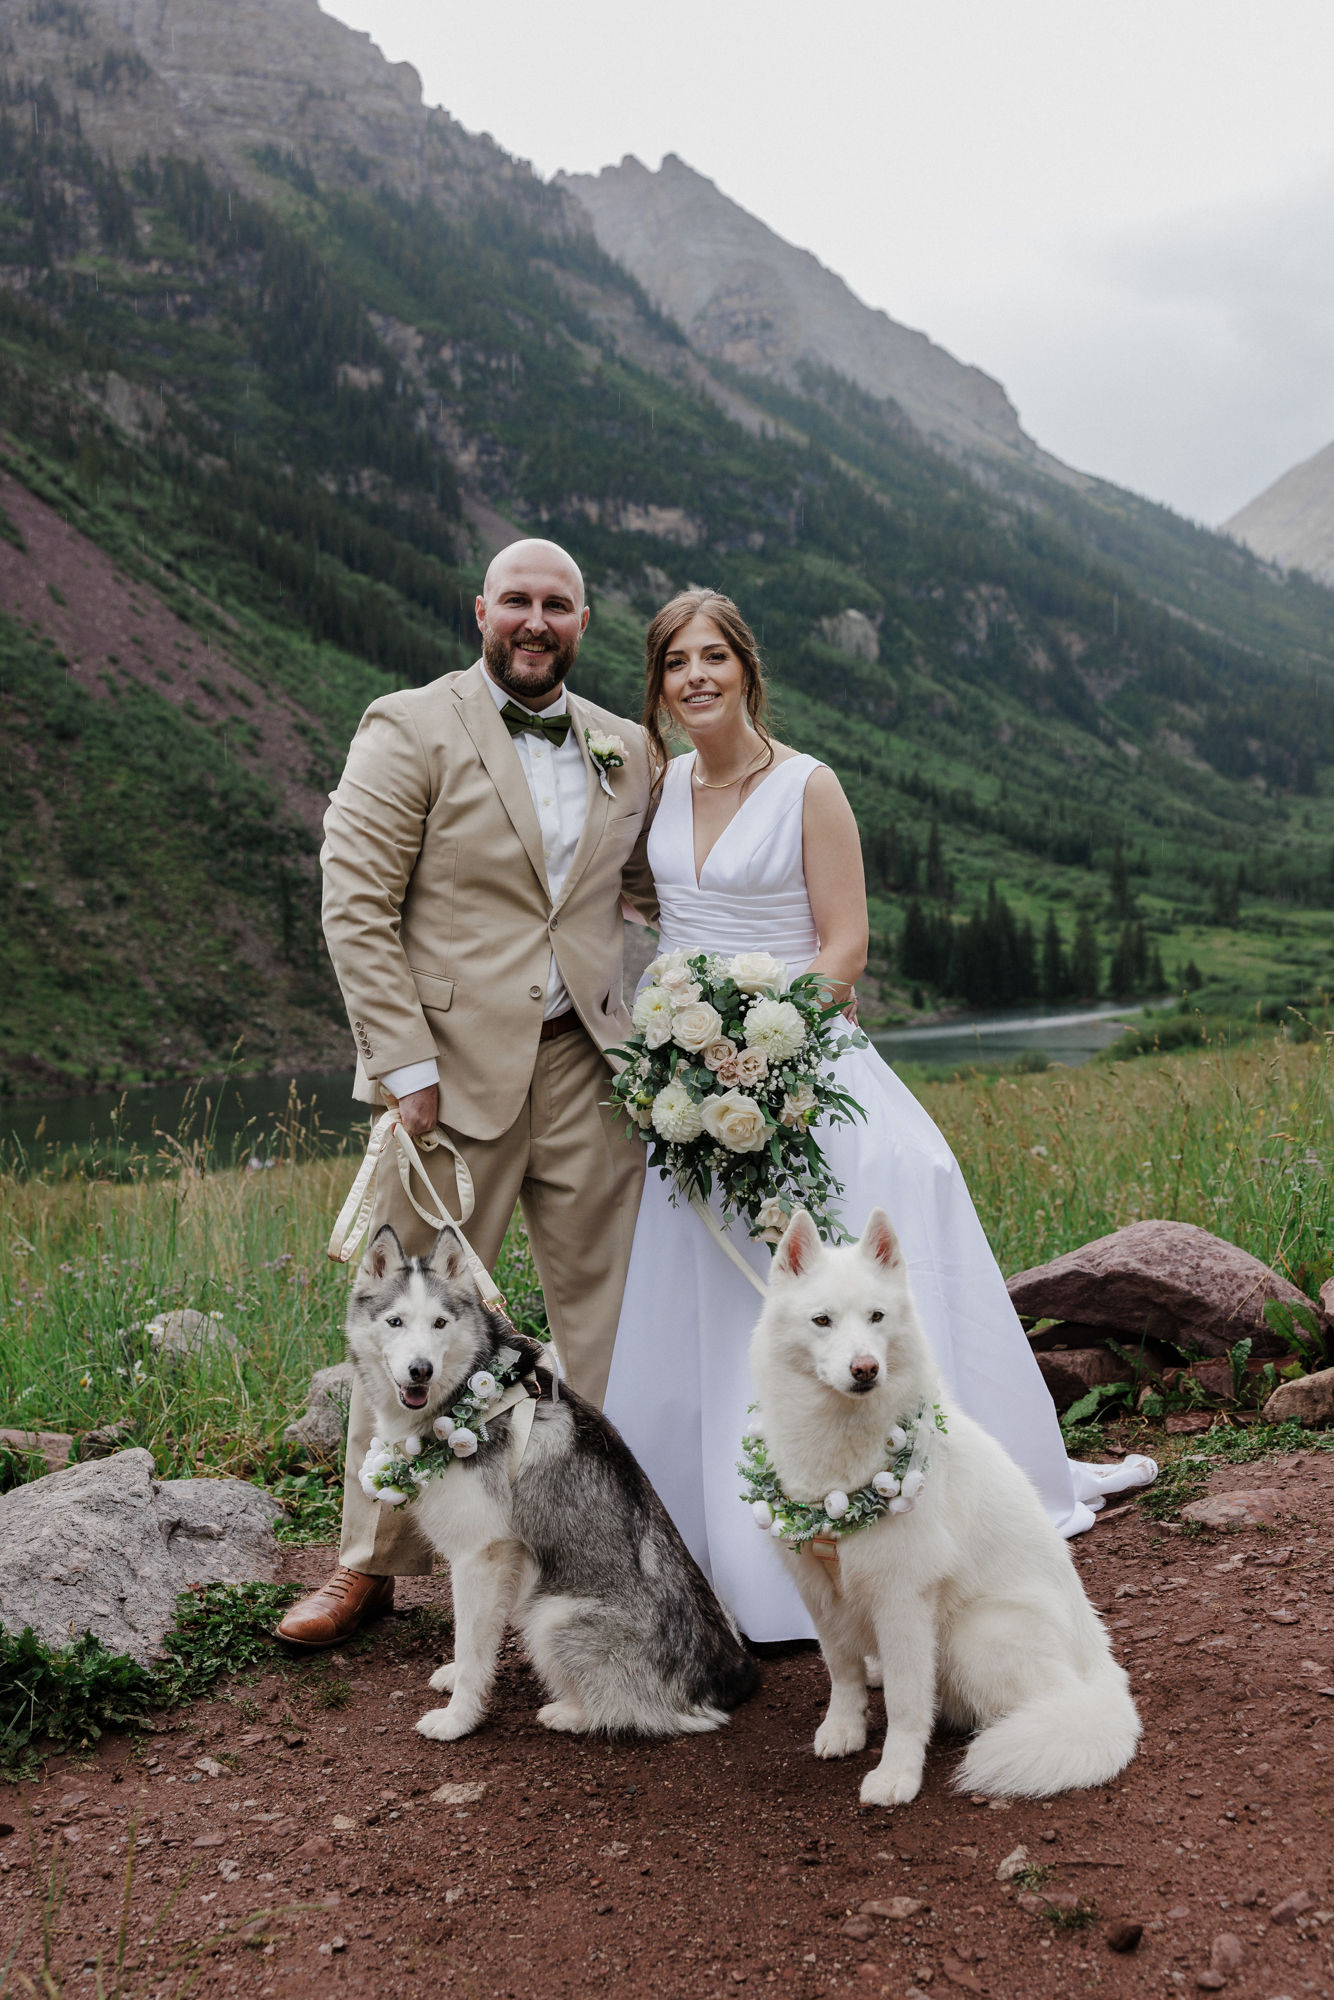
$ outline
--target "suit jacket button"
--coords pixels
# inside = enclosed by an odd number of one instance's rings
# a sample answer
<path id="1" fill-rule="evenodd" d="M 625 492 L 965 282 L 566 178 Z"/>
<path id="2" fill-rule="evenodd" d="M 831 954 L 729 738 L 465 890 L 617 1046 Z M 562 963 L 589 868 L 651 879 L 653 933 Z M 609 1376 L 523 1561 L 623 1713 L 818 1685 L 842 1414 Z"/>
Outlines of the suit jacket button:
<path id="1" fill-rule="evenodd" d="M 529 989 L 530 998 L 537 1000 L 541 999 L 543 995 L 543 988 L 537 985 L 533 985 Z"/>
<path id="2" fill-rule="evenodd" d="M 549 928 L 553 930 L 558 927 L 558 919 L 554 914 L 550 920 Z"/>

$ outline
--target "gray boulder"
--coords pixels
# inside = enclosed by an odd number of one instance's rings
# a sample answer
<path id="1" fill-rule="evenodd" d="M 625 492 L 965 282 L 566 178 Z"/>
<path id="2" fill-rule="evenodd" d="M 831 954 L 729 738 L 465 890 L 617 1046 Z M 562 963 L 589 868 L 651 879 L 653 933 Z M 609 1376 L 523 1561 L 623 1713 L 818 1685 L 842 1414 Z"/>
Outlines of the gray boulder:
<path id="1" fill-rule="evenodd" d="M 1295 1422 L 1314 1427 L 1334 1424 L 1334 1366 L 1279 1385 L 1265 1403 L 1262 1414 L 1267 1423 Z"/>
<path id="2" fill-rule="evenodd" d="M 1267 1300 L 1310 1306 L 1307 1296 L 1255 1257 L 1195 1225 L 1163 1220 L 1144 1220 L 1089 1243 L 1042 1266 L 1019 1273 L 1007 1282 L 1015 1311 L 1030 1321 L 1045 1318 L 1078 1323 L 1081 1336 L 1098 1327 L 1131 1345 L 1142 1339 L 1167 1341 L 1212 1356 L 1225 1355 L 1238 1341 L 1250 1337 L 1256 1358 L 1283 1355 L 1288 1345 L 1269 1328 L 1262 1311 Z"/>
<path id="3" fill-rule="evenodd" d="M 69 1462 L 74 1441 L 70 1434 L 34 1430 L 0 1429 L 0 1451 L 11 1453 L 19 1459 L 41 1457 L 49 1473 L 60 1470 Z"/>
<path id="4" fill-rule="evenodd" d="M 146 1324 L 152 1350 L 164 1362 L 180 1363 L 199 1359 L 214 1353 L 242 1356 L 243 1348 L 218 1315 L 189 1308 L 180 1308 L 160 1314 Z"/>
<path id="5" fill-rule="evenodd" d="M 279 1553 L 272 1529 L 282 1510 L 267 1494 L 246 1482 L 230 1479 L 156 1480 L 152 1456 L 143 1449 L 130 1449 L 29 1482 L 0 1497 L 0 1626 L 14 1634 L 29 1625 L 48 1646 L 60 1647 L 89 1631 L 113 1651 L 150 1663 L 173 1623 L 176 1596 L 191 1585 L 266 1580 L 274 1576 Z"/>
<path id="6" fill-rule="evenodd" d="M 355 1372 L 352 1362 L 344 1362 L 317 1371 L 311 1380 L 306 1412 L 285 1429 L 283 1438 L 316 1456 L 337 1457 L 342 1453 L 346 1437 L 347 1415 Z"/>

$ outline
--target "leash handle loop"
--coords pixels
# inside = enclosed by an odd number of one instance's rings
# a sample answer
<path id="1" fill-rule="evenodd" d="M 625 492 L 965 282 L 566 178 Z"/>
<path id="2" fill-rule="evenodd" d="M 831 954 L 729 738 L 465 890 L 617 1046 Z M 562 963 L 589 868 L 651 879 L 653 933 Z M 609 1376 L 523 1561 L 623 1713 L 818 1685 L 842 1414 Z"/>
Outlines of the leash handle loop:
<path id="1" fill-rule="evenodd" d="M 475 1187 L 465 1159 L 441 1125 L 420 1141 L 424 1150 L 446 1149 L 453 1157 L 461 1214 L 455 1219 L 438 1195 L 425 1170 L 417 1145 L 403 1126 L 397 1106 L 387 1109 L 373 1126 L 364 1159 L 331 1232 L 327 1251 L 331 1261 L 351 1263 L 368 1229 L 374 1207 L 376 1180 L 385 1155 L 391 1152 L 406 1198 L 419 1217 L 434 1229 L 448 1228 L 457 1238 L 479 1293 L 487 1307 L 511 1319 L 503 1296 L 487 1268 L 467 1240 L 462 1227 L 475 1208 Z M 429 1209 L 418 1200 L 411 1185 L 414 1172 L 425 1186 Z"/>

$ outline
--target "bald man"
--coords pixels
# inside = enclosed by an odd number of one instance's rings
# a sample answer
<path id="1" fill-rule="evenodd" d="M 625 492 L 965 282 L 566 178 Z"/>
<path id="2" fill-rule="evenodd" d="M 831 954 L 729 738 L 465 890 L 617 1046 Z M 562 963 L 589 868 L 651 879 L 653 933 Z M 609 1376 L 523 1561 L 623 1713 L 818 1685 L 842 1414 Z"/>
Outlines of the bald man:
<path id="1" fill-rule="evenodd" d="M 355 1095 L 378 1105 L 396 1099 L 408 1130 L 419 1137 L 441 1122 L 464 1156 L 477 1191 L 467 1236 L 492 1269 L 517 1202 L 523 1209 L 560 1362 L 571 1386 L 599 1404 L 605 1389 L 643 1176 L 643 1151 L 614 1126 L 605 1105 L 609 1068 L 603 1052 L 631 1032 L 622 996 L 622 896 L 651 918 L 657 913 L 643 847 L 652 783 L 643 729 L 566 691 L 589 615 L 580 569 L 556 543 L 524 539 L 494 558 L 475 605 L 483 658 L 465 671 L 378 699 L 365 713 L 325 820 L 323 926 L 358 1050 Z M 303 1647 L 334 1646 L 391 1604 L 394 1575 L 430 1573 L 434 1551 L 416 1532 L 412 1514 L 366 1500 L 357 1479 L 372 1427 L 359 1387 L 351 1401 L 339 1567 L 321 1588 L 289 1611 L 277 1630 Z M 381 1174 L 371 1232 L 389 1220 L 409 1255 L 427 1251 L 434 1235 L 406 1200 L 395 1173 Z M 442 1147 L 422 1157 L 451 1214 L 460 1213 L 451 1159 Z M 619 736 L 625 763 L 605 772 L 590 755 L 589 736 Z"/>

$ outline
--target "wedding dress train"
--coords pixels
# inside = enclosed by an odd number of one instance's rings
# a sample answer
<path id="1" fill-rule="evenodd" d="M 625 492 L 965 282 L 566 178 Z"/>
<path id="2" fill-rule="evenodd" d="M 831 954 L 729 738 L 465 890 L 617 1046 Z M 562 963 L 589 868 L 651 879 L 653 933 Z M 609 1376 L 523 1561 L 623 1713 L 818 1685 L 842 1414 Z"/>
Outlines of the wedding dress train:
<path id="1" fill-rule="evenodd" d="M 757 1293 L 686 1204 L 673 1207 L 666 1183 L 650 1168 L 639 1211 L 605 1409 L 639 1459 L 696 1559 L 751 1640 L 768 1641 L 814 1636 L 801 1599 L 751 1521 L 735 1467 L 751 1401 L 746 1349 L 759 1306 Z M 842 1219 L 855 1236 L 873 1205 L 887 1208 L 902 1241 L 920 1317 L 953 1401 L 1001 1442 L 1032 1480 L 1053 1523 L 1068 1537 L 1090 1528 L 1108 1493 L 1149 1482 L 1157 1470 L 1147 1458 L 1102 1468 L 1068 1460 L 1054 1406 L 1013 1308 L 960 1171 L 940 1131 L 893 1070 L 868 1046 L 837 1058 L 838 1081 L 864 1108 L 866 1120 L 816 1131 L 843 1190 Z M 690 756 L 671 762 L 648 843 L 660 906 L 662 950 L 768 951 L 786 962 L 791 976 L 805 968 L 820 949 L 802 867 L 802 805 L 815 758 L 799 756 L 777 765 L 730 820 L 695 878 Z M 766 1280 L 771 1252 L 733 1221 L 727 1231 L 740 1256 Z"/>

